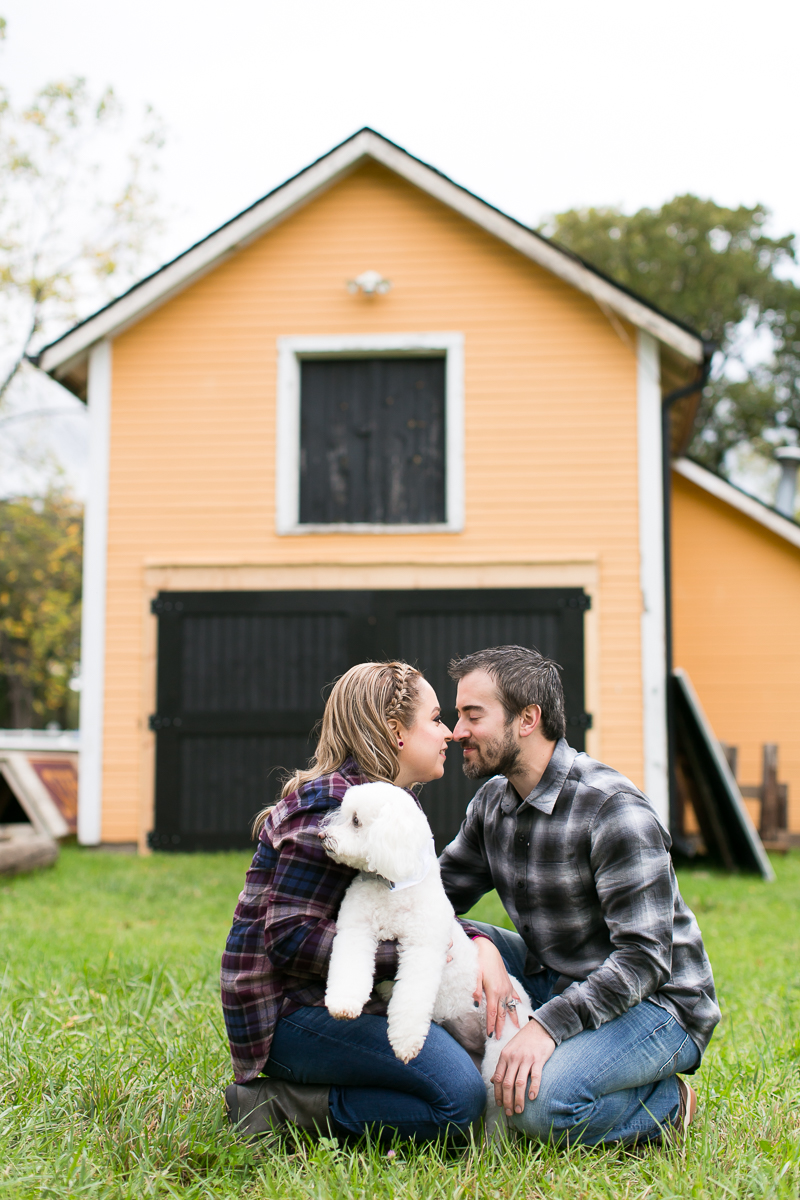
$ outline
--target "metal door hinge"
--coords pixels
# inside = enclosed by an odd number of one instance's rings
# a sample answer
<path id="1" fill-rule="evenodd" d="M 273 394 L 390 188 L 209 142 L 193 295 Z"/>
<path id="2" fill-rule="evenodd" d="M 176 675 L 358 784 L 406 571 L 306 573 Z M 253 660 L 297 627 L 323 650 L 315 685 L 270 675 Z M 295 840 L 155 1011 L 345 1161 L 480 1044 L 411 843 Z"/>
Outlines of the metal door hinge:
<path id="1" fill-rule="evenodd" d="M 182 840 L 180 834 L 169 834 L 156 831 L 150 831 L 147 836 L 147 843 L 149 848 L 154 850 L 179 846 Z"/>
<path id="2" fill-rule="evenodd" d="M 151 714 L 148 719 L 148 726 L 151 731 L 158 731 L 172 727 L 179 728 L 182 726 L 182 719 L 178 717 L 163 716 L 159 714 Z"/>
<path id="3" fill-rule="evenodd" d="M 591 597 L 583 592 L 581 595 L 567 598 L 563 597 L 558 599 L 558 606 L 575 610 L 586 611 L 591 608 Z"/>
<path id="4" fill-rule="evenodd" d="M 151 612 L 155 615 L 160 615 L 173 612 L 179 613 L 183 611 L 183 602 L 179 601 L 173 601 L 160 597 L 156 597 L 151 602 Z"/>
<path id="5" fill-rule="evenodd" d="M 586 730 L 591 729 L 593 725 L 593 719 L 592 714 L 585 712 L 579 714 L 575 714 L 567 716 L 566 721 L 567 725 Z"/>

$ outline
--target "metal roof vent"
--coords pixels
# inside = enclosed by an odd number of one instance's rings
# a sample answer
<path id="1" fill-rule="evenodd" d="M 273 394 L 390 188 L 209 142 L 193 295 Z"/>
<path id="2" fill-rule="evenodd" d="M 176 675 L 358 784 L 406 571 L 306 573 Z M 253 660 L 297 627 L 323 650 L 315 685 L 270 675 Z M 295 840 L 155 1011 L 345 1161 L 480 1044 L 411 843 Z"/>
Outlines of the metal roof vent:
<path id="1" fill-rule="evenodd" d="M 798 467 L 800 467 L 800 446 L 787 446 L 776 449 L 775 458 L 779 461 L 782 470 L 775 501 L 775 507 L 780 513 L 794 520 L 796 490 Z"/>

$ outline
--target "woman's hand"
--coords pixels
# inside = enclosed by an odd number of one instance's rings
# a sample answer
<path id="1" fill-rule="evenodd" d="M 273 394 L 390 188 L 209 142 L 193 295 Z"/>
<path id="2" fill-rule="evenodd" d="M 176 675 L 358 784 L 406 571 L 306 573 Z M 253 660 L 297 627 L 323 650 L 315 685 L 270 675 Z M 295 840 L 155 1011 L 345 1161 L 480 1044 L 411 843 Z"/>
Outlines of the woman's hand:
<path id="1" fill-rule="evenodd" d="M 476 988 L 472 998 L 479 1004 L 482 992 L 485 993 L 487 1006 L 486 1019 L 487 1035 L 500 1037 L 502 1032 L 507 1014 L 518 1029 L 519 1022 L 515 1009 L 507 1009 L 506 1004 L 509 999 L 519 1000 L 520 996 L 513 987 L 499 951 L 491 940 L 485 937 L 478 937 L 474 942 L 477 950 L 479 967 Z"/>
<path id="2" fill-rule="evenodd" d="M 543 1068 L 557 1047 L 554 1040 L 535 1019 L 531 1019 L 523 1029 L 511 1039 L 502 1052 L 492 1079 L 497 1106 L 502 1106 L 506 1115 L 511 1116 L 513 1112 L 520 1114 L 524 1111 L 526 1085 L 530 1079 L 528 1098 L 535 1100 L 539 1090 Z"/>

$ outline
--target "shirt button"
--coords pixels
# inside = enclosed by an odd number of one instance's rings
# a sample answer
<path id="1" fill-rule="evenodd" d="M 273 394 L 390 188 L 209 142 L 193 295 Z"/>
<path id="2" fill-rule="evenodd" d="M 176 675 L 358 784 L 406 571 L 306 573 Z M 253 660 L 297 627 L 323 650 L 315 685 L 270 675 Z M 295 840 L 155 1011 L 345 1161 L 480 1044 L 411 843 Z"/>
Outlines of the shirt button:
<path id="1" fill-rule="evenodd" d="M 521 881 L 517 881 L 516 885 L 517 889 L 519 889 L 523 888 L 525 882 Z"/>
<path id="2" fill-rule="evenodd" d="M 530 927 L 528 925 L 524 925 L 523 927 L 523 931 L 526 932 L 526 933 L 530 931 Z"/>

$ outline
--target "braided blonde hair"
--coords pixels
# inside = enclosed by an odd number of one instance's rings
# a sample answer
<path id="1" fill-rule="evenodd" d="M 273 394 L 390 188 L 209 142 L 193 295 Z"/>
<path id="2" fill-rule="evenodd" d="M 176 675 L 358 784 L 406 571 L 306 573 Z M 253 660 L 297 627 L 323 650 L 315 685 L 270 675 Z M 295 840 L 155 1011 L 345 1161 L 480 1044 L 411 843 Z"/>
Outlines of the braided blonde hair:
<path id="1" fill-rule="evenodd" d="M 335 682 L 325 706 L 316 751 L 307 768 L 295 771 L 284 783 L 280 796 L 285 797 L 305 783 L 338 769 L 348 757 L 352 757 L 368 780 L 394 782 L 399 772 L 397 734 L 388 721 L 393 720 L 408 730 L 414 726 L 418 704 L 418 685 L 423 676 L 419 670 L 402 661 L 361 663 L 351 668 Z M 266 808 L 255 817 L 253 831 L 256 836 L 270 808 Z"/>

